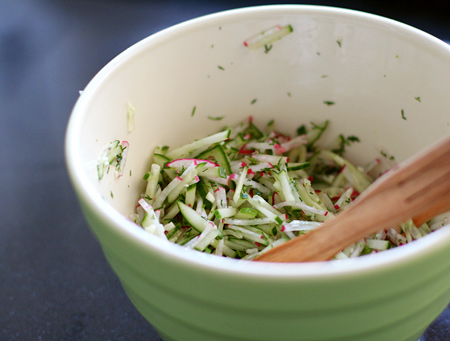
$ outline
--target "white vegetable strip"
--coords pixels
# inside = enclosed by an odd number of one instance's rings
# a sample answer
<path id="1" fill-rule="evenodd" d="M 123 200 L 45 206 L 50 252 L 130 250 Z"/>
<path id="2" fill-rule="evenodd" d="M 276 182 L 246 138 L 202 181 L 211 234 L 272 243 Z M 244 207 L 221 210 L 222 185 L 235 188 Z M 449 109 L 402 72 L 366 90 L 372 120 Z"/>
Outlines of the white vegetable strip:
<path id="1" fill-rule="evenodd" d="M 351 196 L 354 190 L 352 187 L 350 187 L 344 192 L 336 202 L 335 204 L 335 208 L 338 210 L 341 209 L 346 206 L 351 202 Z"/>
<path id="2" fill-rule="evenodd" d="M 176 226 L 173 222 L 169 222 L 169 223 L 164 225 L 164 229 L 165 231 L 169 231 L 173 230 Z"/>
<path id="3" fill-rule="evenodd" d="M 248 198 L 247 201 L 256 209 L 272 221 L 280 225 L 286 219 L 284 215 L 280 212 L 277 212 L 280 214 L 275 214 L 272 210 L 267 208 L 268 207 L 262 203 L 267 203 L 260 197 L 255 195 L 253 198 Z"/>
<path id="4" fill-rule="evenodd" d="M 305 135 L 301 135 L 294 138 L 289 141 L 285 142 L 280 145 L 280 148 L 277 148 L 277 154 L 288 152 L 295 148 L 308 143 L 307 137 Z"/>
<path id="5" fill-rule="evenodd" d="M 254 149 L 263 152 L 270 150 L 271 150 L 275 155 L 277 151 L 273 142 L 250 142 L 246 145 L 247 149 Z"/>
<path id="6" fill-rule="evenodd" d="M 233 200 L 236 205 L 239 202 L 243 185 L 245 181 L 247 174 L 248 168 L 249 167 L 245 166 L 242 171 L 238 179 L 236 186 L 235 192 L 233 196 Z"/>
<path id="7" fill-rule="evenodd" d="M 189 246 L 198 250 L 201 251 L 208 245 L 212 242 L 219 233 L 214 223 L 210 222 L 208 222 L 203 231 L 200 235 L 195 238 L 195 242 L 191 243 Z"/>
<path id="8" fill-rule="evenodd" d="M 264 218 L 244 219 L 239 219 L 225 218 L 224 221 L 225 224 L 233 225 L 237 225 L 244 226 L 249 225 L 247 226 L 256 225 L 269 224 L 274 223 L 274 220 L 270 218 Z"/>
<path id="9" fill-rule="evenodd" d="M 234 225 L 229 225 L 229 229 L 240 231 L 245 239 L 256 242 L 261 245 L 266 245 L 269 243 L 265 239 L 263 235 L 249 230 L 245 228 Z"/>
<path id="10" fill-rule="evenodd" d="M 253 173 L 260 172 L 260 171 L 270 169 L 274 167 L 274 165 L 268 162 L 261 162 L 261 163 L 253 165 L 250 165 L 248 166 L 249 168 Z"/>
<path id="11" fill-rule="evenodd" d="M 407 242 L 406 238 L 395 230 L 396 229 L 392 228 L 388 230 L 387 234 L 389 238 L 393 243 L 397 245 L 404 244 Z"/>
<path id="12" fill-rule="evenodd" d="M 316 229 L 316 228 L 322 224 L 322 223 L 311 221 L 306 221 L 294 220 L 288 223 L 284 223 L 282 227 L 282 231 L 308 231 Z"/>
<path id="13" fill-rule="evenodd" d="M 291 239 L 293 239 L 297 236 L 291 231 L 287 230 L 288 231 L 284 231 L 287 236 Z"/>
<path id="14" fill-rule="evenodd" d="M 188 158 L 185 158 L 181 159 L 177 159 L 167 163 L 166 166 L 167 168 L 171 168 L 177 171 L 181 171 L 193 165 L 196 166 L 202 164 L 204 164 L 205 169 L 213 167 L 218 167 L 218 164 L 215 163 L 211 161 L 207 160 Z"/>
<path id="15" fill-rule="evenodd" d="M 299 202 L 289 203 L 285 201 L 275 205 L 275 208 L 280 208 L 288 206 L 291 207 L 295 207 L 300 209 L 306 212 L 308 212 L 325 216 L 329 214 L 329 212 L 324 210 L 320 210 L 314 207 L 307 205 L 304 203 Z"/>
<path id="16" fill-rule="evenodd" d="M 219 209 L 227 207 L 227 201 L 226 192 L 225 188 L 220 186 L 220 187 L 217 188 L 214 193 L 215 193 L 215 199 L 217 203 L 217 206 Z"/>
<path id="17" fill-rule="evenodd" d="M 215 182 L 221 185 L 228 185 L 229 183 L 229 178 L 216 177 L 204 176 L 209 180 Z"/>
<path id="18" fill-rule="evenodd" d="M 138 200 L 138 202 L 143 209 L 147 212 L 152 212 L 153 210 L 152 206 L 150 204 L 149 205 L 145 199 L 142 198 Z"/>
<path id="19" fill-rule="evenodd" d="M 184 180 L 180 177 L 176 177 L 162 190 L 160 194 L 156 196 L 154 201 L 153 203 L 154 207 L 159 207 L 161 206 L 168 195 L 174 188 Z"/>
<path id="20" fill-rule="evenodd" d="M 226 140 L 230 134 L 230 130 L 227 130 L 220 132 L 201 139 L 195 141 L 191 143 L 180 147 L 168 152 L 166 155 L 169 158 L 181 158 L 186 156 L 200 148 L 219 142 Z"/>
<path id="21" fill-rule="evenodd" d="M 350 256 L 350 258 L 354 258 L 360 256 L 360 255 L 366 244 L 365 240 L 363 239 L 358 242 L 357 242 L 353 251 Z"/>
<path id="22" fill-rule="evenodd" d="M 286 170 L 281 170 L 278 174 L 277 178 L 281 185 L 281 189 L 284 196 L 285 200 L 288 204 L 292 204 L 296 202 L 296 200 L 292 191 L 289 178 Z"/>
<path id="23" fill-rule="evenodd" d="M 124 171 L 129 150 L 129 142 L 125 141 L 122 141 L 121 146 L 122 144 L 121 159 L 117 164 L 117 175 L 118 177 L 123 176 Z"/>
<path id="24" fill-rule="evenodd" d="M 164 220 L 167 220 L 172 219 L 180 212 L 179 209 L 178 205 L 175 203 L 173 204 L 172 204 L 163 217 Z"/>
<path id="25" fill-rule="evenodd" d="M 186 188 L 185 204 L 189 206 L 189 207 L 193 207 L 195 203 L 196 195 L 196 188 L 197 190 L 195 183 L 196 185 L 197 181 L 194 183 L 189 185 L 187 189 Z"/>
<path id="26" fill-rule="evenodd" d="M 158 164 L 154 163 L 151 166 L 150 176 L 149 176 L 147 185 L 145 195 L 153 199 L 156 193 L 157 188 L 160 176 L 161 167 Z"/>
<path id="27" fill-rule="evenodd" d="M 366 239 L 366 244 L 369 248 L 374 249 L 379 251 L 386 250 L 389 248 L 389 241 L 385 240 L 371 239 Z"/>
<path id="28" fill-rule="evenodd" d="M 352 164 L 347 160 L 332 152 L 327 150 L 323 150 L 319 153 L 321 157 L 329 158 L 338 164 L 339 166 L 348 168 L 349 173 L 353 183 L 356 190 L 360 193 L 366 189 L 370 184 L 370 182 L 366 175 L 360 171 Z"/>
<path id="29" fill-rule="evenodd" d="M 271 205 L 259 195 L 254 195 L 253 198 L 247 199 L 250 202 L 256 202 L 263 207 L 271 212 L 275 215 L 280 216 L 284 215 L 279 211 Z"/>
<path id="30" fill-rule="evenodd" d="M 449 212 L 442 214 L 435 217 L 431 219 L 429 223 L 430 225 L 430 230 L 433 231 L 438 229 L 446 225 L 450 224 L 450 212 Z"/>
<path id="31" fill-rule="evenodd" d="M 252 157 L 252 159 L 259 160 L 257 161 L 268 163 L 272 165 L 276 165 L 279 163 L 286 163 L 288 162 L 288 158 L 285 156 L 280 156 L 265 154 L 254 154 L 250 157 Z"/>
<path id="32" fill-rule="evenodd" d="M 203 209 L 203 200 L 201 196 L 199 196 L 197 197 L 196 212 L 197 214 L 202 215 Z"/>
<path id="33" fill-rule="evenodd" d="M 164 239 L 167 239 L 164 232 L 165 232 L 164 227 L 159 221 L 158 218 L 153 209 L 146 201 L 145 199 L 141 198 L 139 201 L 140 206 L 144 209 L 146 213 L 142 221 L 142 227 L 148 232 L 156 235 Z"/>
<path id="34" fill-rule="evenodd" d="M 261 192 L 263 194 L 268 195 L 272 192 L 271 189 L 270 189 L 263 185 L 255 181 L 247 179 L 246 178 L 244 184 L 247 186 L 253 187 L 254 188 Z"/>
<path id="35" fill-rule="evenodd" d="M 193 183 L 198 181 L 198 179 L 195 179 L 198 173 L 195 164 L 193 163 L 185 170 L 181 176 L 182 180 L 182 181 L 177 184 L 168 195 L 167 199 L 169 204 L 175 201 L 183 190 L 189 185 Z"/>
<path id="36" fill-rule="evenodd" d="M 215 248 L 214 254 L 219 256 L 223 256 L 224 244 L 224 240 L 222 239 L 220 240 L 219 240 L 216 246 L 216 250 Z"/>
<path id="37" fill-rule="evenodd" d="M 214 213 L 217 219 L 222 219 L 234 216 L 237 212 L 237 209 L 234 207 L 228 207 L 224 208 L 220 208 L 215 210 Z"/>

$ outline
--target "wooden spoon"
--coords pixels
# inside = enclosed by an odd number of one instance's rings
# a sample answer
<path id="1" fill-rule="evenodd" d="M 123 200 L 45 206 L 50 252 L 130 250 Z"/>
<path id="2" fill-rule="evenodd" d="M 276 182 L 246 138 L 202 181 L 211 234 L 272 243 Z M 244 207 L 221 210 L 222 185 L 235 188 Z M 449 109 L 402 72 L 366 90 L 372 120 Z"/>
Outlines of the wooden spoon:
<path id="1" fill-rule="evenodd" d="M 256 261 L 277 262 L 308 262 L 329 260 L 339 252 L 348 246 L 377 231 L 399 225 L 412 217 L 415 224 L 419 226 L 433 217 L 450 210 L 450 136 L 402 163 L 378 179 L 345 210 L 316 229 L 291 240 L 272 249 L 255 258 Z"/>

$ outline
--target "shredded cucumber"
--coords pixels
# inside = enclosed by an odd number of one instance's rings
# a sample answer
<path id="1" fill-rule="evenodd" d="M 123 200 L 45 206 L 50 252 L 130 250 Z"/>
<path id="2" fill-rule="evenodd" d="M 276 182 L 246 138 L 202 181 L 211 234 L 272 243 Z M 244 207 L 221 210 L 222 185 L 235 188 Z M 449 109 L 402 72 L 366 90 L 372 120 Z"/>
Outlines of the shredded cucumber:
<path id="1" fill-rule="evenodd" d="M 341 134 L 337 140 L 341 146 L 320 147 L 321 137 L 327 133 L 328 121 L 303 125 L 297 131 L 299 136 L 288 136 L 273 130 L 273 124 L 269 124 L 265 129 L 258 128 L 250 119 L 236 126 L 176 148 L 155 148 L 154 161 L 144 178 L 147 183 L 144 192 L 138 201 L 136 212 L 132 214 L 132 219 L 147 231 L 180 245 L 200 251 L 222 256 L 250 260 L 273 247 L 314 229 L 346 208 L 382 172 L 383 160 L 378 159 L 365 168 L 356 166 L 342 155 L 350 143 L 359 141 L 357 137 L 346 138 Z M 334 259 L 345 259 L 386 250 L 418 239 L 449 222 L 449 215 L 443 215 L 419 227 L 414 226 L 411 220 L 397 227 L 371 235 L 339 252 Z M 116 140 L 103 155 L 103 159 L 111 158 L 119 144 Z"/>
<path id="2" fill-rule="evenodd" d="M 244 41 L 244 46 L 248 47 L 251 49 L 257 49 L 266 46 L 266 50 L 268 48 L 267 46 L 275 41 L 280 39 L 294 31 L 291 25 L 282 26 L 278 25 L 273 27 L 261 32 L 258 34 Z"/>
<path id="3" fill-rule="evenodd" d="M 120 142 L 119 140 L 115 140 L 110 143 L 101 153 L 98 158 L 97 167 L 97 175 L 100 181 L 104 177 L 105 173 L 108 173 L 111 167 L 115 168 L 114 172 L 114 176 L 117 178 L 122 176 L 124 172 L 129 146 L 129 142 L 125 141 Z"/>

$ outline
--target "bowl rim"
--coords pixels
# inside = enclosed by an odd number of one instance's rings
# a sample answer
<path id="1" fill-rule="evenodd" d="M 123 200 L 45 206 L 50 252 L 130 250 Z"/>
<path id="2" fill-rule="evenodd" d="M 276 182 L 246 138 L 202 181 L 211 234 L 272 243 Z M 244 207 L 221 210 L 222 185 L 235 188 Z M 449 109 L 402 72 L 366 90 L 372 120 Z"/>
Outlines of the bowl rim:
<path id="1" fill-rule="evenodd" d="M 135 55 L 165 39 L 181 34 L 187 30 L 193 30 L 225 17 L 229 18 L 264 12 L 279 13 L 292 12 L 329 15 L 345 17 L 368 21 L 380 25 L 388 25 L 416 37 L 433 48 L 445 51 L 450 54 L 450 47 L 439 39 L 409 25 L 377 15 L 343 8 L 313 5 L 266 5 L 240 8 L 213 13 L 185 21 L 157 32 L 139 41 L 126 49 L 104 66 L 92 79 L 81 93 L 74 106 L 67 124 L 65 142 L 65 158 L 70 180 L 80 201 L 93 209 L 113 233 L 151 252 L 158 252 L 166 259 L 199 269 L 209 269 L 217 273 L 270 278 L 296 279 L 301 278 L 326 278 L 340 276 L 352 276 L 375 273 L 381 270 L 394 269 L 402 267 L 411 262 L 429 257 L 450 246 L 450 225 L 442 228 L 425 237 L 408 244 L 376 254 L 351 259 L 314 263 L 280 263 L 252 262 L 215 256 L 188 249 L 164 240 L 148 233 L 129 220 L 107 203 L 103 199 L 89 179 L 82 166 L 81 152 L 77 147 L 81 138 L 82 124 L 91 99 L 107 80 L 117 67 L 125 63 Z"/>

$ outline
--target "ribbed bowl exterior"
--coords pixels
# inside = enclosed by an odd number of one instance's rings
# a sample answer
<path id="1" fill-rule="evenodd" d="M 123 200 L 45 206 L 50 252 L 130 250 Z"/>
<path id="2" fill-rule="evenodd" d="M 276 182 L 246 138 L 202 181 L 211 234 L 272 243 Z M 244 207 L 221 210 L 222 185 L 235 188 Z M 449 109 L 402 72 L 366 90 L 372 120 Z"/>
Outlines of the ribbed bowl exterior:
<path id="1" fill-rule="evenodd" d="M 115 235 L 96 213 L 84 207 L 86 217 L 100 241 L 106 257 L 119 278 L 129 298 L 140 312 L 160 333 L 164 340 L 365 340 L 417 340 L 430 323 L 443 311 L 450 299 L 450 263 L 436 260 L 450 259 L 450 249 L 435 250 L 430 257 L 384 270 L 378 270 L 376 277 L 370 272 L 334 279 L 307 279 L 302 281 L 260 278 L 253 276 L 214 272 L 189 266 L 154 254 L 150 249 L 139 246 L 119 234 Z"/>

